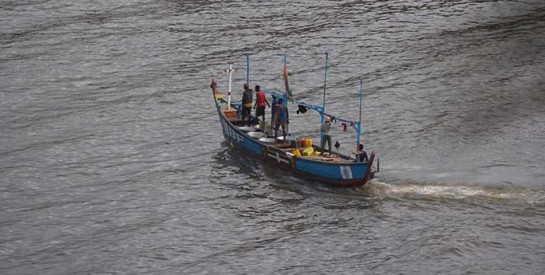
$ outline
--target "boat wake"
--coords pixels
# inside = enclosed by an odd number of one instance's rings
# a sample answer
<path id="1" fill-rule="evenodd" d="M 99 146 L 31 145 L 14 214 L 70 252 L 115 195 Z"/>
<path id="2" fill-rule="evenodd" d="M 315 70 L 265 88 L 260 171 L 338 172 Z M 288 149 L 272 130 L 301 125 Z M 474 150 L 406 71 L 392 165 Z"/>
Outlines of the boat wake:
<path id="1" fill-rule="evenodd" d="M 522 202 L 532 204 L 545 204 L 545 189 L 525 187 L 508 186 L 496 187 L 463 184 L 455 185 L 446 185 L 425 183 L 395 184 L 386 183 L 375 179 L 370 182 L 366 185 L 360 188 L 360 190 L 367 192 L 378 198 L 405 198 L 428 199 L 451 199 L 456 200 L 481 199 L 500 202 L 501 201 Z"/>

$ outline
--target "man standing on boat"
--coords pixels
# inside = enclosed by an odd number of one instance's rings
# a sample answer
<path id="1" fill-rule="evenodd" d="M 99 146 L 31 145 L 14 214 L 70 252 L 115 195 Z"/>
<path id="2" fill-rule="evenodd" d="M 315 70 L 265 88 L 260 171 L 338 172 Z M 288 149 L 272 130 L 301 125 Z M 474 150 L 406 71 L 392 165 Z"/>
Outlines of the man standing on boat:
<path id="1" fill-rule="evenodd" d="M 286 107 L 283 104 L 283 98 L 278 98 L 278 99 L 275 111 L 275 143 L 277 143 L 278 133 L 279 127 L 281 126 L 282 127 L 283 137 L 283 142 L 285 142 L 287 133 L 286 132 L 286 126 L 288 122 L 288 116 Z"/>
<path id="2" fill-rule="evenodd" d="M 244 90 L 242 100 L 242 115 L 241 124 L 244 125 L 245 118 L 247 115 L 248 119 L 248 126 L 251 126 L 251 113 L 253 97 L 253 92 L 249 87 L 248 83 L 244 83 Z"/>
<path id="3" fill-rule="evenodd" d="M 259 118 L 259 116 L 262 116 L 263 126 L 264 129 L 265 119 L 265 106 L 271 107 L 267 100 L 265 94 L 260 90 L 260 86 L 256 84 L 255 88 L 256 96 L 256 101 L 254 105 L 254 109 L 256 109 L 256 115 L 255 113 L 256 118 Z"/>
<path id="4" fill-rule="evenodd" d="M 325 121 L 322 125 L 321 128 L 322 133 L 323 133 L 321 141 L 321 147 L 320 145 L 321 151 L 320 155 L 323 155 L 324 153 L 324 149 L 326 141 L 328 143 L 329 155 L 331 155 L 331 118 L 328 116 L 326 116 Z"/>
<path id="5" fill-rule="evenodd" d="M 275 120 L 276 114 L 275 114 L 277 103 L 277 96 L 274 94 L 272 94 L 271 114 L 271 133 L 273 128 L 274 130 L 275 124 Z"/>

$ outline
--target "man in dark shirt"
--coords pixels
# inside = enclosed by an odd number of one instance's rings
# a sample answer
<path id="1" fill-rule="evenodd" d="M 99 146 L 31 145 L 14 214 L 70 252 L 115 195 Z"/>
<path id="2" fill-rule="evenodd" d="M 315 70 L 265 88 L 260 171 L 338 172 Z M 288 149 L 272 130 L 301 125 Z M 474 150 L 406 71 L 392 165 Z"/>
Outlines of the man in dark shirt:
<path id="1" fill-rule="evenodd" d="M 367 153 L 364 150 L 364 146 L 363 144 L 359 144 L 358 152 L 356 154 L 356 162 L 366 162 L 368 161 L 368 157 Z"/>
<path id="2" fill-rule="evenodd" d="M 241 124 L 244 125 L 245 117 L 248 117 L 248 126 L 251 126 L 251 113 L 253 97 L 253 91 L 250 89 L 248 83 L 244 84 L 244 90 L 242 100 L 242 117 Z"/>

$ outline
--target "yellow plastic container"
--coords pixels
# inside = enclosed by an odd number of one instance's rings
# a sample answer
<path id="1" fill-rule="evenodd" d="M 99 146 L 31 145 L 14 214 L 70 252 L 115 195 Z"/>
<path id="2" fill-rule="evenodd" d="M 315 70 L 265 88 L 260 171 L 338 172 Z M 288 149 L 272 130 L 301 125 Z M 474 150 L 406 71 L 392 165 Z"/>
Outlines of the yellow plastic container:
<path id="1" fill-rule="evenodd" d="M 310 138 L 303 138 L 302 141 L 302 146 L 306 148 L 311 147 L 312 147 L 312 139 Z"/>
<path id="2" fill-rule="evenodd" d="M 312 156 L 314 151 L 315 150 L 311 147 L 308 147 L 304 149 L 302 153 L 303 156 Z"/>
<path id="3" fill-rule="evenodd" d="M 301 156 L 301 154 L 300 150 L 296 149 L 293 151 L 293 154 L 296 156 Z"/>

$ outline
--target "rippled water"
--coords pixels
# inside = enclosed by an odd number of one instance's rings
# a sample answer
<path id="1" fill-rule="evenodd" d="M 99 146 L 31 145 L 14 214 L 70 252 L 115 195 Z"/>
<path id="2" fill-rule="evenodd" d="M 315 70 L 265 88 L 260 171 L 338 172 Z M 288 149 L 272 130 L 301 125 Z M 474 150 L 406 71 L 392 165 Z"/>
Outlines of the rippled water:
<path id="1" fill-rule="evenodd" d="M 545 153 L 545 3 L 539 0 L 513 1 L 462 0 L 456 1 L 223 1 L 55 1 L 0 1 L 0 270 L 1 274 L 193 274 L 197 273 L 260 274 L 400 274 L 542 274 L 545 270 Z M 281 88 L 282 53 L 288 52 L 291 86 L 298 99 L 316 104 L 322 101 L 324 53 L 330 52 L 327 98 L 329 112 L 356 118 L 359 77 L 365 78 L 364 143 L 380 155 L 382 170 L 377 179 L 362 188 L 341 189 L 307 181 L 226 149 L 208 85 L 211 78 L 218 79 L 220 89 L 226 91 L 224 68 L 231 62 L 239 69 L 234 76 L 234 96 L 237 101 L 245 78 L 245 54 L 251 54 L 251 82 L 270 89 Z M 317 137 L 317 120 L 292 114 L 290 126 L 294 134 Z M 353 136 L 336 128 L 333 138 L 341 142 L 341 151 L 349 153 Z"/>

